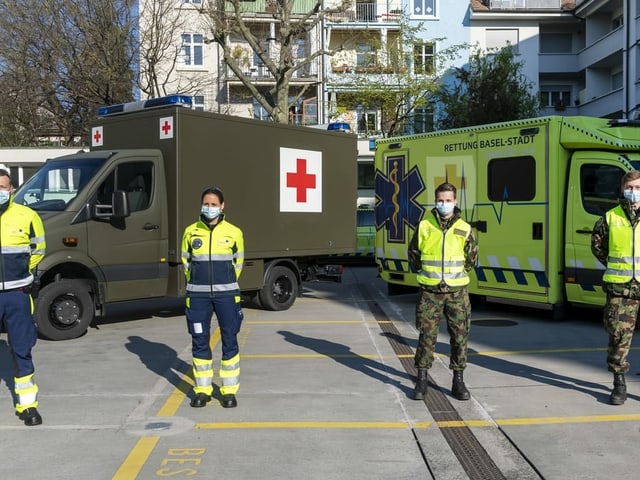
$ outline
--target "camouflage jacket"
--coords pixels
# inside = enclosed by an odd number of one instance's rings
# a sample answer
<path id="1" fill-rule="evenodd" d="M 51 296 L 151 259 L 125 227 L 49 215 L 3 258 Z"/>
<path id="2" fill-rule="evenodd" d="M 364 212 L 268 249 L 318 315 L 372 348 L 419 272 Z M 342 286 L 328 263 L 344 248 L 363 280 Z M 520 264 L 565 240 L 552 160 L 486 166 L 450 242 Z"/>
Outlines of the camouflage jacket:
<path id="1" fill-rule="evenodd" d="M 478 254 L 478 244 L 472 230 L 465 242 L 464 248 L 465 262 L 464 268 L 467 273 L 473 270 L 477 264 Z M 421 258 L 421 253 L 418 244 L 418 229 L 417 227 L 409 244 L 408 253 L 409 265 L 412 272 L 417 273 L 421 270 L 422 265 Z M 456 207 L 454 211 L 454 215 L 450 218 L 446 219 L 441 218 L 436 209 L 432 209 L 431 214 L 437 218 L 441 229 L 444 233 L 457 219 L 461 218 L 461 211 Z M 460 290 L 466 287 L 450 287 L 443 282 L 438 286 L 432 287 L 423 285 L 420 287 L 430 291 L 441 292 L 451 292 Z"/>
<path id="2" fill-rule="evenodd" d="M 609 227 L 606 219 L 606 215 L 598 219 L 594 226 L 591 238 L 591 249 L 594 256 L 606 267 L 607 265 L 609 241 Z M 640 284 L 634 278 L 626 284 L 618 284 L 604 283 L 603 287 L 604 291 L 614 295 L 640 299 Z M 620 203 L 634 227 L 640 220 L 640 210 L 633 212 L 630 203 L 626 200 L 621 200 Z"/>

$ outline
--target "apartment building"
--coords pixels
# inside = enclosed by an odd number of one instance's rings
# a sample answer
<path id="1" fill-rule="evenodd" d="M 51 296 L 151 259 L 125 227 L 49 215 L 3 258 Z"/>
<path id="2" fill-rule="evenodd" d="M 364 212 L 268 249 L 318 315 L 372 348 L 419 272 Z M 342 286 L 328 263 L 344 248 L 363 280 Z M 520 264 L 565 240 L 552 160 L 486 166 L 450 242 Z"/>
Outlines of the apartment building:
<path id="1" fill-rule="evenodd" d="M 362 136 L 374 136 L 380 132 L 383 113 L 379 107 L 349 101 L 367 78 L 390 89 L 403 80 L 407 69 L 417 75 L 433 69 L 437 52 L 453 45 L 467 44 L 485 49 L 499 48 L 508 44 L 514 47 L 524 66 L 523 72 L 532 82 L 542 104 L 540 114 L 585 115 L 614 118 L 639 116 L 640 92 L 640 0 L 355 0 L 348 10 L 331 15 L 295 43 L 294 55 L 301 58 L 321 50 L 337 51 L 333 56 L 322 56 L 295 74 L 290 83 L 290 99 L 301 96 L 290 111 L 290 122 L 308 125 L 328 123 L 332 121 L 346 122 Z M 266 119 L 266 111 L 250 94 L 238 77 L 224 64 L 219 46 L 211 41 L 211 26 L 200 10 L 206 0 L 146 0 L 141 3 L 141 31 L 151 24 L 143 6 L 170 1 L 173 14 L 181 20 L 173 38 L 179 52 L 174 65 L 164 68 L 169 80 L 164 84 L 169 93 L 189 93 L 197 108 L 235 115 Z M 279 50 L 275 35 L 278 24 L 272 16 L 277 0 L 253 0 L 242 2 L 245 18 L 268 52 L 276 56 Z M 256 87 L 265 91 L 274 84 L 265 67 L 243 38 L 229 38 L 229 45 L 243 72 Z M 401 43 L 403 22 L 422 26 L 415 45 Z M 313 9 L 317 0 L 295 0 L 294 13 L 302 16 Z M 430 130 L 434 122 L 428 120 L 434 113 L 425 108 L 415 114 L 424 116 L 423 129 Z M 462 66 L 468 59 L 468 51 L 462 50 L 458 59 L 443 67 Z M 402 45 L 404 56 L 394 56 L 389 45 Z M 336 7 L 340 0 L 325 0 L 323 8 Z"/>
<path id="2" fill-rule="evenodd" d="M 332 56 L 322 56 L 303 69 L 296 72 L 290 82 L 290 99 L 300 97 L 289 113 L 291 122 L 309 125 L 337 121 L 346 122 L 363 135 L 375 134 L 381 129 L 382 113 L 379 107 L 345 103 L 341 97 L 356 90 L 368 78 L 394 88 L 409 68 L 418 73 L 431 72 L 437 51 L 452 45 L 468 42 L 468 0 L 354 0 L 348 9 L 329 15 L 303 38 L 298 39 L 293 54 L 300 58 L 322 50 L 339 52 Z M 166 93 L 186 93 L 193 96 L 196 108 L 234 115 L 263 119 L 267 117 L 266 111 L 250 94 L 236 74 L 224 64 L 220 47 L 211 40 L 211 24 L 201 12 L 206 0 L 181 0 L 164 10 L 164 23 L 174 25 L 173 40 L 180 50 L 174 62 L 168 57 L 166 66 L 160 70 L 168 77 L 164 84 Z M 253 0 L 241 3 L 245 19 L 251 30 L 263 43 L 266 50 L 275 58 L 279 51 L 276 32 L 279 23 L 272 17 L 277 0 Z M 244 39 L 229 37 L 228 42 L 234 57 L 242 66 L 243 72 L 256 87 L 265 91 L 274 85 L 274 80 Z M 391 58 L 389 45 L 400 45 L 401 26 L 403 21 L 424 26 L 415 45 L 404 45 L 405 53 Z M 157 4 L 173 0 L 146 0 L 140 2 L 141 31 L 150 30 L 159 19 Z M 313 10 L 317 0 L 295 0 L 293 12 L 301 16 Z M 323 9 L 337 8 L 341 2 L 337 0 L 324 0 Z M 463 52 L 456 65 L 462 65 L 466 59 Z M 423 111 L 417 113 L 428 118 L 433 112 Z M 424 121 L 425 128 L 433 122 Z"/>
<path id="3" fill-rule="evenodd" d="M 541 101 L 541 115 L 585 115 L 609 118 L 638 118 L 640 98 L 640 50 L 637 42 L 640 32 L 640 0 L 471 0 L 470 35 L 472 43 L 484 48 L 497 48 L 511 43 L 524 65 L 524 73 L 532 81 Z"/>

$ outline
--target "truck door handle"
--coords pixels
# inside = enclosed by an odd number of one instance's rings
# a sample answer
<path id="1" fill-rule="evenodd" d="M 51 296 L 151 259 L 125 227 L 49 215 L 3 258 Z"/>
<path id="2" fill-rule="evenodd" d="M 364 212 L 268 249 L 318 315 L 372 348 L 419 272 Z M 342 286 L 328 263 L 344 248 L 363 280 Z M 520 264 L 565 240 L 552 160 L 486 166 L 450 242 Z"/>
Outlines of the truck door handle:
<path id="1" fill-rule="evenodd" d="M 585 234 L 592 234 L 593 232 L 593 230 L 591 229 L 580 229 L 576 230 L 576 233 Z"/>
<path id="2" fill-rule="evenodd" d="M 155 225 L 150 223 L 146 223 L 143 227 L 144 230 L 155 230 L 159 229 L 159 225 Z"/>

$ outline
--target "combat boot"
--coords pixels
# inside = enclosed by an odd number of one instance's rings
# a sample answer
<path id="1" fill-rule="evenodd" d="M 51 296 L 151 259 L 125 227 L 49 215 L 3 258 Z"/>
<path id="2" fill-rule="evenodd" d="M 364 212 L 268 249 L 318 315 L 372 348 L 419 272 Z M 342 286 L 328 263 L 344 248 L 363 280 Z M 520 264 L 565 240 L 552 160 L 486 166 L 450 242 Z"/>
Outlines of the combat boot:
<path id="1" fill-rule="evenodd" d="M 610 405 L 621 405 L 625 402 L 627 397 L 626 390 L 626 385 L 625 378 L 624 374 L 620 373 L 614 373 L 614 387 L 610 396 Z"/>
<path id="2" fill-rule="evenodd" d="M 466 387 L 464 383 L 463 376 L 463 371 L 458 370 L 453 372 L 453 380 L 451 392 L 454 397 L 459 400 L 469 400 L 470 394 Z"/>
<path id="3" fill-rule="evenodd" d="M 427 392 L 428 384 L 428 376 L 426 368 L 418 368 L 417 379 L 415 388 L 413 392 L 413 400 L 423 400 Z"/>

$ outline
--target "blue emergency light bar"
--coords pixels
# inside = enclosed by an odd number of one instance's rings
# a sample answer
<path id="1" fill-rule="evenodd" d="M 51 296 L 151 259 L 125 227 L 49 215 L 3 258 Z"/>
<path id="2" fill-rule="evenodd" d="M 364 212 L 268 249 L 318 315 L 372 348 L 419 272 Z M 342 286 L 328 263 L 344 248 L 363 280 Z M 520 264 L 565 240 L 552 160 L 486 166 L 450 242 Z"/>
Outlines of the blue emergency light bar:
<path id="1" fill-rule="evenodd" d="M 101 117 L 126 113 L 170 106 L 180 106 L 190 108 L 192 107 L 192 99 L 190 96 L 182 95 L 172 95 L 170 96 L 162 97 L 107 106 L 99 107 L 97 114 L 100 118 Z"/>

